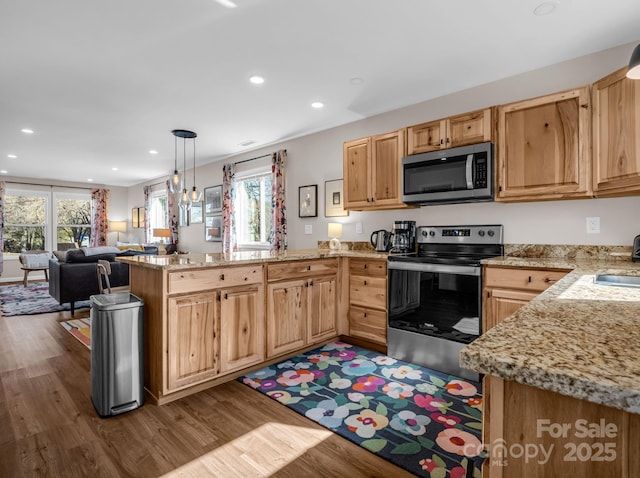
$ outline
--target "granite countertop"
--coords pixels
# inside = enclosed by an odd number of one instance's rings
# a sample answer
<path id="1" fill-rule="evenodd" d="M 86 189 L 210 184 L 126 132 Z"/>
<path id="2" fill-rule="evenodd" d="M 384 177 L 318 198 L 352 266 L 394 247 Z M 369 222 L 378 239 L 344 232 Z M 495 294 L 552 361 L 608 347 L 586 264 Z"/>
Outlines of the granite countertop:
<path id="1" fill-rule="evenodd" d="M 389 254 L 370 251 L 318 249 L 301 249 L 299 250 L 288 250 L 279 252 L 267 251 L 247 251 L 224 254 L 220 253 L 195 253 L 160 256 L 143 255 L 122 257 L 117 257 L 117 261 L 123 262 L 133 265 L 156 269 L 179 270 L 193 268 L 218 267 L 295 260 L 302 260 L 323 259 L 337 257 L 362 257 L 376 259 L 386 259 Z"/>
<path id="2" fill-rule="evenodd" d="M 464 348 L 460 355 L 460 366 L 476 371 L 635 413 L 640 413 L 640 288 L 598 285 L 594 283 L 595 275 L 601 273 L 619 274 L 640 276 L 640 265 L 628 261 L 629 253 L 624 261 L 614 255 L 605 259 L 598 257 L 504 257 L 484 260 L 483 264 L 491 266 L 555 268 L 569 270 L 568 274 L 507 319 Z"/>

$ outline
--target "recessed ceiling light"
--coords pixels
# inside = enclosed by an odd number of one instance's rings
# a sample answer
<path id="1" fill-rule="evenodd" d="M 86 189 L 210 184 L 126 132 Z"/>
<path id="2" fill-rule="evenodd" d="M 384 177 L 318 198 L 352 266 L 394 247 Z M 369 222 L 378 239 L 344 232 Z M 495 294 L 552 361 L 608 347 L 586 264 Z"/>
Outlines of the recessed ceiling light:
<path id="1" fill-rule="evenodd" d="M 223 6 L 227 8 L 236 8 L 237 6 L 235 3 L 230 0 L 216 0 L 216 2 Z"/>
<path id="2" fill-rule="evenodd" d="M 246 147 L 256 143 L 256 141 L 254 140 L 246 140 L 238 144 L 239 146 Z"/>
<path id="3" fill-rule="evenodd" d="M 26 134 L 32 134 L 35 132 L 31 129 L 27 128 L 23 128 L 22 130 L 21 128 L 21 132 L 25 133 Z"/>
<path id="4" fill-rule="evenodd" d="M 316 109 L 320 109 L 324 107 L 324 104 L 321 102 L 316 101 L 316 102 L 311 103 L 311 106 Z"/>
<path id="5" fill-rule="evenodd" d="M 349 80 L 349 83 L 352 85 L 360 85 L 364 83 L 364 79 L 363 79 L 359 77 L 354 77 Z"/>
<path id="6" fill-rule="evenodd" d="M 114 171 L 118 171 L 119 168 L 117 167 L 112 167 L 113 172 Z"/>
<path id="7" fill-rule="evenodd" d="M 90 178 L 86 180 L 89 182 L 93 182 L 93 179 Z"/>
<path id="8" fill-rule="evenodd" d="M 249 78 L 249 81 L 254 84 L 258 85 L 259 84 L 263 84 L 265 80 L 264 79 L 264 78 L 260 76 L 254 75 Z"/>
<path id="9" fill-rule="evenodd" d="M 156 155 L 158 154 L 158 151 L 154 150 L 149 150 L 149 154 Z"/>
<path id="10" fill-rule="evenodd" d="M 559 7 L 559 3 L 555 1 L 547 1 L 538 5 L 533 11 L 534 15 L 539 16 L 543 16 L 548 15 L 552 13 Z"/>
<path id="11" fill-rule="evenodd" d="M 8 171 L 6 170 L 0 170 L 0 174 L 8 174 Z"/>
<path id="12" fill-rule="evenodd" d="M 17 157 L 17 155 L 13 154 L 8 154 L 7 157 L 12 159 L 16 159 Z"/>

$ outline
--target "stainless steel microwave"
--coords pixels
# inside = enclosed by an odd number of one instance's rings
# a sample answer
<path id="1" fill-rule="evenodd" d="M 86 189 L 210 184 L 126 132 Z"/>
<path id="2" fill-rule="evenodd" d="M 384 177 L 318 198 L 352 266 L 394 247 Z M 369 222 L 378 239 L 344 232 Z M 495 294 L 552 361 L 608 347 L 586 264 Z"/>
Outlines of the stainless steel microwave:
<path id="1" fill-rule="evenodd" d="M 405 203 L 422 205 L 487 201 L 494 201 L 494 164 L 493 145 L 490 141 L 483 143 L 408 156 L 402 159 L 402 199 Z"/>

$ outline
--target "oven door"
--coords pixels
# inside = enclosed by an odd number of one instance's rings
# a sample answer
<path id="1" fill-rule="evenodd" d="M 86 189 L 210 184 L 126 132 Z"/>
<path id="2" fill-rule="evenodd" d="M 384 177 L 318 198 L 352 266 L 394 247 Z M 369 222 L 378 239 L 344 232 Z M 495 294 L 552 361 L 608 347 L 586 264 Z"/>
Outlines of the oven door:
<path id="1" fill-rule="evenodd" d="M 479 380 L 479 374 L 459 368 L 459 352 L 464 346 L 477 338 L 481 332 L 481 266 L 471 266 L 424 263 L 417 261 L 389 261 L 388 269 L 388 354 L 393 357 L 418 364 L 450 374 L 474 380 Z"/>

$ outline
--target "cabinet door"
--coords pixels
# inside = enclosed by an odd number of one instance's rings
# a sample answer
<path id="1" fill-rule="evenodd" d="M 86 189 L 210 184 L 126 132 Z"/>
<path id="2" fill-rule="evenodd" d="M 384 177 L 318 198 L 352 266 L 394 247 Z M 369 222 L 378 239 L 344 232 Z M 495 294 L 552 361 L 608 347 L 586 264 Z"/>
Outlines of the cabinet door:
<path id="1" fill-rule="evenodd" d="M 221 300 L 220 329 L 220 372 L 226 372 L 239 369 L 264 361 L 264 350 L 263 289 L 260 284 L 253 287 L 228 289 L 220 291 Z"/>
<path id="2" fill-rule="evenodd" d="M 310 344 L 322 342 L 324 340 L 336 336 L 337 316 L 337 283 L 336 276 L 319 277 L 308 280 L 307 294 L 308 310 L 309 340 Z"/>
<path id="3" fill-rule="evenodd" d="M 409 127 L 407 132 L 408 138 L 408 142 L 407 153 L 410 155 L 428 152 L 438 150 L 445 147 L 445 141 L 447 134 L 447 121 L 443 119 L 421 124 Z"/>
<path id="4" fill-rule="evenodd" d="M 506 289 L 487 289 L 486 298 L 484 305 L 483 333 L 510 316 L 527 303 L 538 295 L 540 292 L 534 292 Z"/>
<path id="5" fill-rule="evenodd" d="M 373 195 L 371 189 L 371 138 L 364 138 L 362 139 L 346 142 L 343 146 L 344 208 L 360 208 L 370 206 Z"/>
<path id="6" fill-rule="evenodd" d="M 590 107 L 588 87 L 500 106 L 498 116 L 499 144 L 497 155 L 498 192 L 496 199 L 500 201 L 520 201 L 588 197 L 592 195 L 590 176 Z"/>
<path id="7" fill-rule="evenodd" d="M 448 133 L 444 145 L 448 148 L 491 141 L 492 135 L 491 108 L 463 114 L 449 118 Z"/>
<path id="8" fill-rule="evenodd" d="M 599 197 L 621 195 L 640 191 L 640 81 L 626 78 L 626 67 L 595 83 L 593 91 L 595 112 L 594 117 L 594 194 Z"/>
<path id="9" fill-rule="evenodd" d="M 267 356 L 271 357 L 302 348 L 306 345 L 306 280 L 292 280 L 272 283 L 268 285 L 267 298 L 268 305 L 267 314 Z"/>
<path id="10" fill-rule="evenodd" d="M 168 370 L 168 389 L 173 390 L 181 387 L 213 378 L 219 371 L 219 296 L 217 292 L 213 292 L 168 299 L 168 348 L 167 352 Z"/>
<path id="11" fill-rule="evenodd" d="M 401 200 L 402 191 L 401 186 L 401 161 L 405 151 L 404 130 L 400 130 L 392 133 L 374 136 L 372 139 L 372 166 L 371 170 L 373 201 L 375 206 L 379 207 L 399 205 L 404 206 Z"/>

